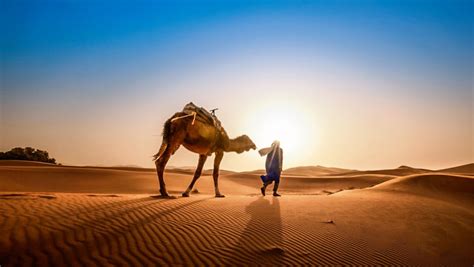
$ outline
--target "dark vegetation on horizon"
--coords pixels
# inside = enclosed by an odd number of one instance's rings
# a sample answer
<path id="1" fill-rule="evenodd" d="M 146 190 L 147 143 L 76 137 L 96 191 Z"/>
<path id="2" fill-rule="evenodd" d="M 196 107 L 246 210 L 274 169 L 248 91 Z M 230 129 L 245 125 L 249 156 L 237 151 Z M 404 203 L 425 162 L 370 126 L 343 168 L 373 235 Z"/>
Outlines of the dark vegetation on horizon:
<path id="1" fill-rule="evenodd" d="M 36 161 L 48 163 L 56 164 L 56 160 L 54 158 L 50 158 L 48 152 L 30 147 L 23 148 L 19 147 L 17 147 L 5 152 L 0 152 L 0 160 L 19 160 Z"/>

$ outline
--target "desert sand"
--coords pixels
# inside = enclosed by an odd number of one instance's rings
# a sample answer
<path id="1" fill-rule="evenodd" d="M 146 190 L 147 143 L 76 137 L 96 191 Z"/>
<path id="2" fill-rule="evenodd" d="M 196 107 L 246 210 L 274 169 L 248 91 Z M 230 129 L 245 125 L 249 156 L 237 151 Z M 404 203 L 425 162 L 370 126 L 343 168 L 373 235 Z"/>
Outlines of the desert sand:
<path id="1" fill-rule="evenodd" d="M 165 177 L 169 191 L 178 198 L 164 199 L 157 197 L 158 185 L 154 169 L 62 166 L 20 161 L 0 161 L 0 266 L 32 265 L 49 266 L 69 265 L 144 265 L 227 266 L 252 265 L 378 265 L 473 266 L 474 256 L 474 164 L 435 171 L 402 166 L 391 170 L 361 171 L 315 166 L 292 168 L 284 172 L 280 188 L 281 198 L 259 196 L 260 171 L 239 172 L 221 171 L 220 188 L 227 198 L 214 198 L 212 177 L 207 170 L 196 185 L 197 190 L 188 198 L 179 197 L 191 180 L 192 170 L 182 169 L 167 170 Z"/>

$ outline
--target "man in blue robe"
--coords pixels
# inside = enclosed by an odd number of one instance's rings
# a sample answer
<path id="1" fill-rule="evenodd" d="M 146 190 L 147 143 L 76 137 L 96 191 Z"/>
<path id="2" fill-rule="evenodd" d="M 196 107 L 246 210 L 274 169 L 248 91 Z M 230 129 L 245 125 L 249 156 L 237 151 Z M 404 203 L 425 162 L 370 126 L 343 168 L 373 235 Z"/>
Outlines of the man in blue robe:
<path id="1" fill-rule="evenodd" d="M 273 189 L 273 196 L 277 197 L 281 196 L 277 192 L 280 180 L 282 169 L 283 155 L 283 151 L 280 147 L 279 141 L 274 141 L 271 147 L 259 150 L 260 155 L 263 156 L 267 155 L 266 162 L 266 175 L 262 175 L 261 177 L 263 184 L 261 191 L 262 195 L 265 196 L 265 191 L 267 186 L 273 182 L 275 182 Z"/>

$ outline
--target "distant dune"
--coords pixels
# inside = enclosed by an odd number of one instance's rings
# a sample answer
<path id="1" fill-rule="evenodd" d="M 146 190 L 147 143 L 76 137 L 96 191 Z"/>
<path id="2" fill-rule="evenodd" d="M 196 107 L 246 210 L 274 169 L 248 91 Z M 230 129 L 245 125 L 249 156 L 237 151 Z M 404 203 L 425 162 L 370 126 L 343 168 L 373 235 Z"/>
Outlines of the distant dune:
<path id="1" fill-rule="evenodd" d="M 378 189 L 401 190 L 409 192 L 415 192 L 419 190 L 434 192 L 434 193 L 441 192 L 450 192 L 455 194 L 460 193 L 474 193 L 474 177 L 468 176 L 444 174 L 430 173 L 422 174 L 399 177 L 373 187 Z"/>
<path id="2" fill-rule="evenodd" d="M 439 170 L 437 171 L 440 172 L 452 173 L 463 174 L 474 175 L 474 163 L 470 163 L 470 164 L 463 165 L 451 168 L 450 168 Z"/>
<path id="3" fill-rule="evenodd" d="M 418 194 L 436 198 L 440 200 L 442 199 L 446 201 L 453 202 L 460 200 L 465 204 L 471 203 L 474 207 L 474 177 L 448 174 L 427 173 L 425 174 L 420 174 L 396 178 L 375 186 L 374 189 L 383 190 L 400 191 L 412 194 Z"/>
<path id="4" fill-rule="evenodd" d="M 354 175 L 359 174 L 357 175 L 366 174 L 378 174 L 383 175 L 402 176 L 415 174 L 419 174 L 427 172 L 432 172 L 431 170 L 414 168 L 403 165 L 395 169 L 372 170 L 362 171 L 352 171 L 341 173 L 336 174 L 339 175 Z"/>
<path id="5" fill-rule="evenodd" d="M 346 169 L 330 167 L 316 166 L 301 166 L 303 167 L 298 167 L 286 169 L 283 172 L 284 175 L 296 175 L 303 176 L 301 175 L 310 176 L 319 176 L 324 175 L 335 174 L 346 173 L 350 171 L 355 171 Z"/>
<path id="6" fill-rule="evenodd" d="M 209 170 L 196 184 L 197 190 L 188 198 L 179 197 L 191 180 L 194 170 L 174 168 L 166 171 L 165 176 L 168 189 L 178 199 L 162 199 L 157 197 L 158 185 L 155 170 L 132 167 L 91 167 L 61 166 L 31 162 L 0 161 L 0 266 L 33 265 L 43 266 L 60 265 L 176 265 L 180 266 L 305 265 L 377 265 L 470 266 L 474 261 L 472 246 L 474 242 L 474 177 L 464 174 L 472 170 L 472 164 L 436 171 L 431 171 L 403 166 L 392 170 L 355 171 L 317 166 L 292 168 L 285 171 L 281 184 L 282 198 L 261 197 L 259 192 L 261 171 L 239 173 L 221 172 L 220 188 L 227 198 L 213 198 L 213 180 Z"/>

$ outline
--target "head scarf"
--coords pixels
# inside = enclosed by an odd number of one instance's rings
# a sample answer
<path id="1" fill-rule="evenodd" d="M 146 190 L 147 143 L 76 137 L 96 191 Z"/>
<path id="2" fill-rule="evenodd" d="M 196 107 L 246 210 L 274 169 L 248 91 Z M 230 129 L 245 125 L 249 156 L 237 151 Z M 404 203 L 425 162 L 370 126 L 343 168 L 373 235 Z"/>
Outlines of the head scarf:
<path id="1" fill-rule="evenodd" d="M 258 151 L 261 156 L 263 156 L 267 155 L 276 149 L 278 149 L 280 145 L 280 142 L 277 140 L 276 140 L 272 143 L 271 147 L 263 148 Z"/>

